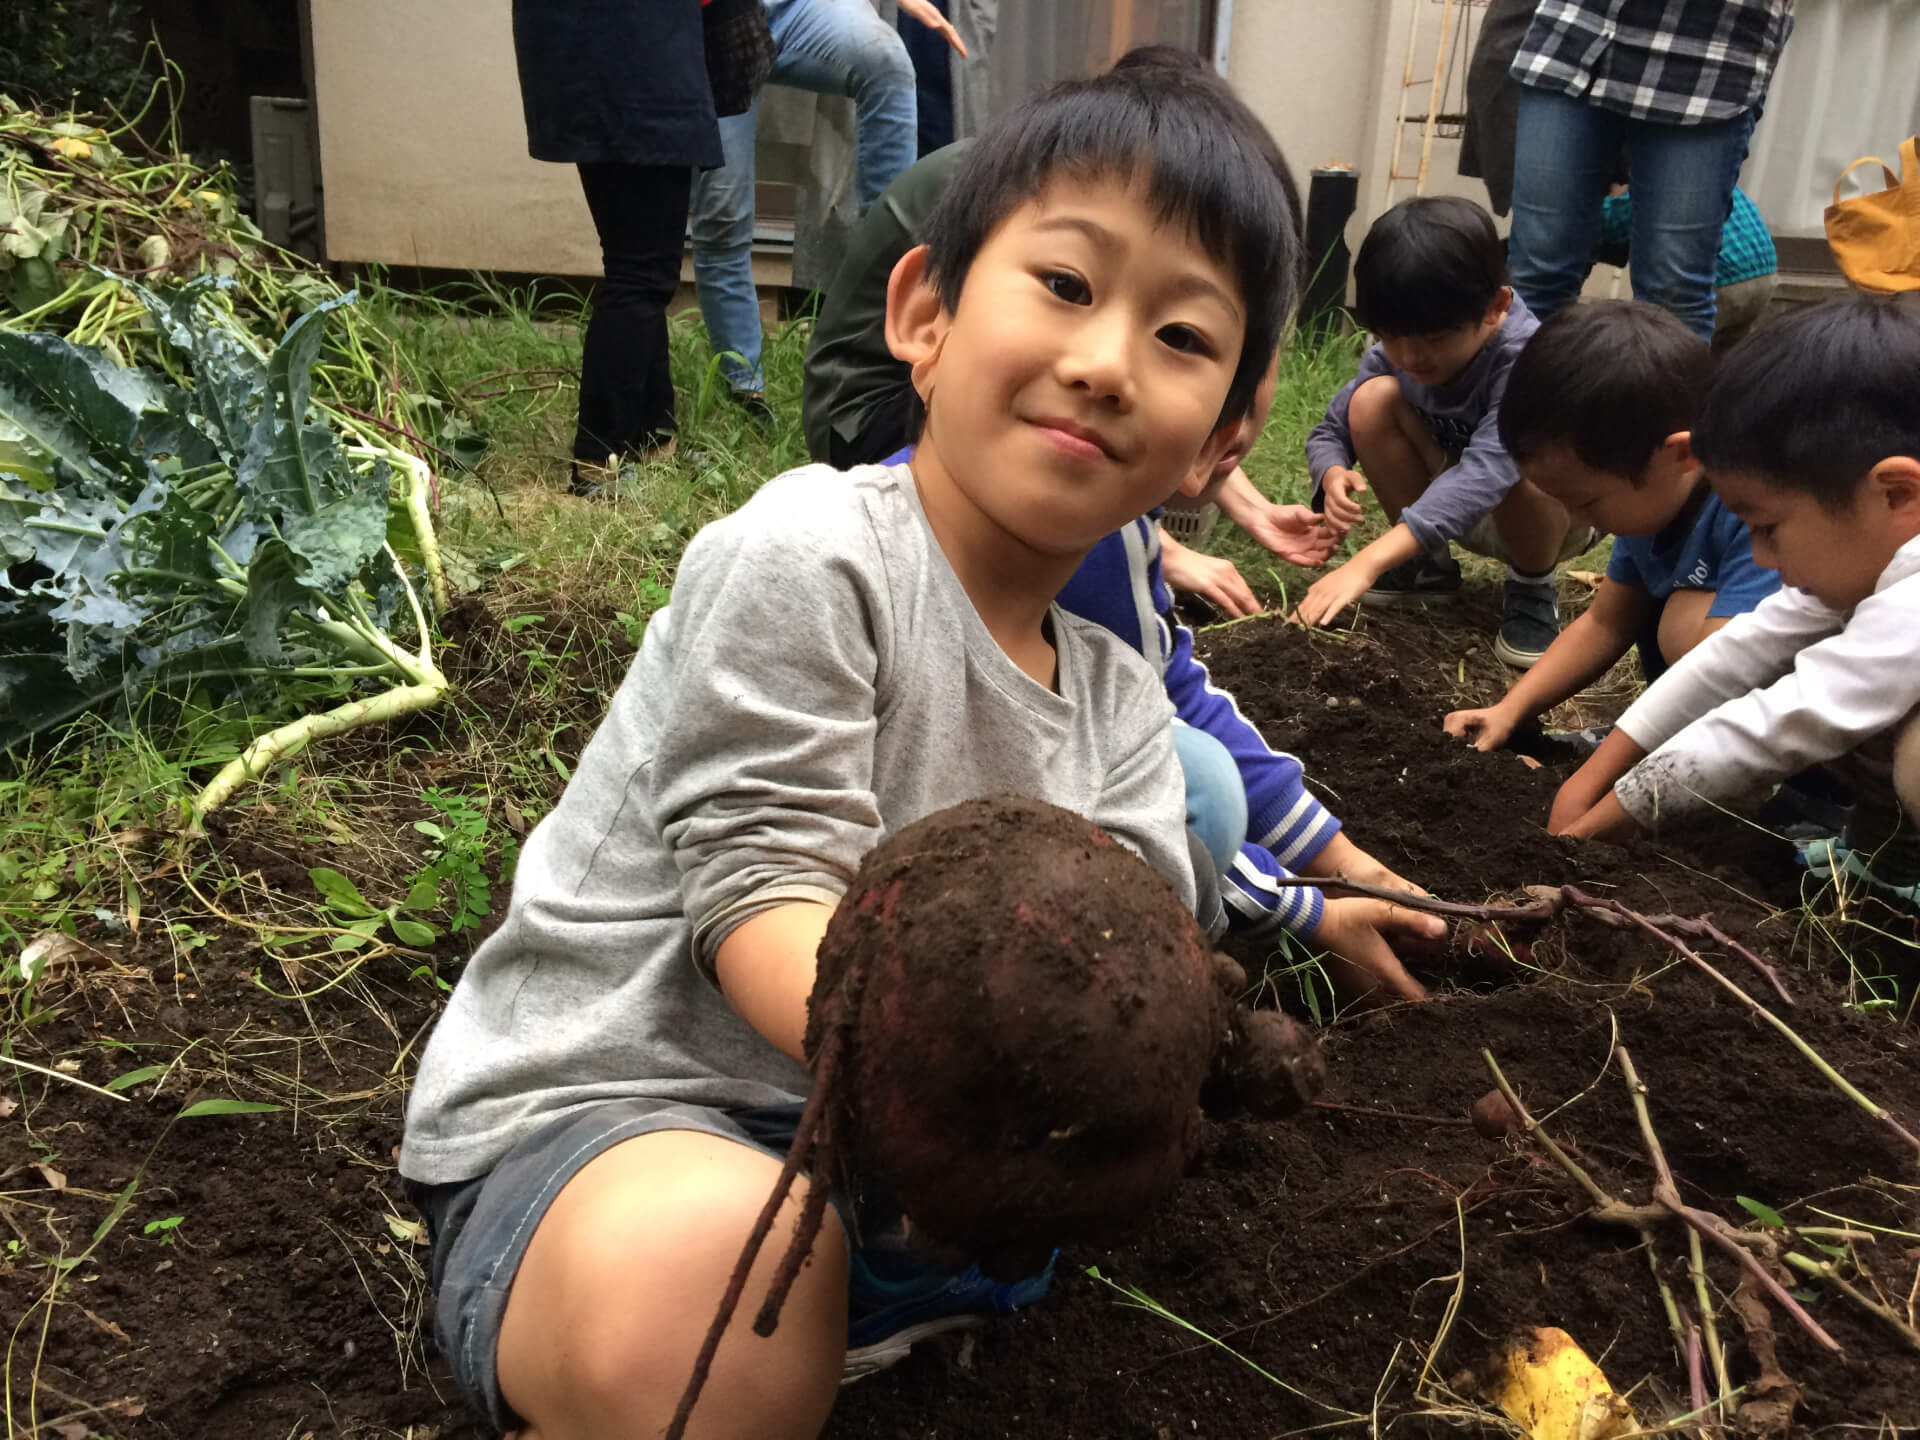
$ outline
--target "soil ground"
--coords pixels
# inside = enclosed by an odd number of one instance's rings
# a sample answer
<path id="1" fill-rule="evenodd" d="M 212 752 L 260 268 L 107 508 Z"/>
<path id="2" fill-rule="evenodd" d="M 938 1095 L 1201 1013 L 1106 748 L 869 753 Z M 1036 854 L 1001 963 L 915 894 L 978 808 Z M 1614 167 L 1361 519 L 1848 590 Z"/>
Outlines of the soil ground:
<path id="1" fill-rule="evenodd" d="M 1266 1437 L 1314 1426 L 1432 1428 L 1468 1426 L 1493 1351 L 1535 1324 L 1567 1328 L 1652 1421 L 1686 1410 L 1687 1387 L 1655 1285 L 1656 1271 L 1692 1309 L 1682 1236 L 1659 1230 L 1650 1257 L 1636 1234 L 1590 1223 L 1574 1185 L 1531 1145 L 1480 1138 L 1465 1116 L 1490 1083 L 1482 1047 L 1602 1185 L 1634 1203 L 1648 1200 L 1652 1173 L 1611 1049 L 1624 1042 L 1648 1087 L 1651 1116 L 1687 1200 L 1745 1226 L 1744 1196 L 1803 1224 L 1851 1225 L 1877 1237 L 1855 1246 L 1859 1281 L 1910 1317 L 1920 1262 L 1920 1233 L 1920 1166 L 1748 1011 L 1652 941 L 1578 918 L 1541 936 L 1530 969 L 1498 975 L 1429 969 L 1434 1002 L 1337 1019 L 1328 1032 L 1329 1104 L 1288 1122 L 1214 1125 L 1186 1184 L 1131 1245 L 1062 1251 L 1054 1295 L 1030 1312 L 921 1347 L 904 1365 L 844 1392 L 832 1437 Z M 423 1249 L 392 1169 L 407 1075 L 438 1001 L 415 956 L 386 954 L 306 999 L 273 999 L 300 979 L 268 964 L 244 923 L 197 922 L 198 946 L 158 932 L 90 933 L 51 964 L 18 1057 L 97 1085 L 150 1062 L 173 1067 L 120 1102 L 27 1072 L 0 1103 L 0 1315 L 11 1317 L 8 1380 L 15 1433 L 147 1437 L 473 1437 L 420 1337 Z M 1863 1011 L 1868 972 L 1897 964 L 1914 932 L 1803 912 L 1790 848 L 1730 817 L 1675 839 L 1621 850 L 1553 841 L 1540 825 L 1565 763 L 1532 770 L 1513 754 L 1477 755 L 1439 733 L 1440 712 L 1486 692 L 1460 659 L 1486 617 L 1366 619 L 1362 632 L 1312 637 L 1269 620 L 1224 627 L 1202 637 L 1215 677 L 1274 741 L 1309 757 L 1314 780 L 1360 842 L 1438 894 L 1464 901 L 1574 880 L 1648 912 L 1705 913 L 1774 962 L 1799 1004 L 1783 1014 L 1855 1084 L 1910 1123 L 1920 1121 L 1920 1036 L 1883 1007 Z M 311 836 L 255 807 L 213 844 L 237 892 L 308 892 L 308 866 L 398 875 L 417 862 L 409 796 L 462 775 L 461 732 L 443 716 L 370 741 L 399 752 L 390 835 Z M 1800 1293 L 1843 1351 L 1826 1353 L 1775 1307 L 1779 1367 L 1800 1389 L 1795 1434 L 1920 1426 L 1920 1350 L 1824 1286 Z M 466 680 L 465 725 L 541 727 L 560 773 L 586 738 L 615 673 L 551 643 L 561 683 L 532 690 L 487 656 L 513 651 L 479 611 L 450 661 Z M 1732 1378 L 1751 1400 L 1761 1379 L 1754 1337 L 1720 1304 Z M 283 1103 L 275 1113 L 177 1119 L 185 1103 L 210 1093 Z M 1735 1290 L 1736 1268 L 1716 1251 L 1705 1263 L 1716 1296 Z M 470 935 L 440 941 L 431 962 L 451 979 Z M 175 871 L 148 877 L 151 912 L 183 881 Z M 1734 982 L 1771 1000 L 1751 970 L 1713 954 Z M 51 1265 L 70 1274 L 56 1305 L 41 1304 Z M 1135 1288 L 1188 1326 L 1151 1312 L 1115 1286 Z"/>

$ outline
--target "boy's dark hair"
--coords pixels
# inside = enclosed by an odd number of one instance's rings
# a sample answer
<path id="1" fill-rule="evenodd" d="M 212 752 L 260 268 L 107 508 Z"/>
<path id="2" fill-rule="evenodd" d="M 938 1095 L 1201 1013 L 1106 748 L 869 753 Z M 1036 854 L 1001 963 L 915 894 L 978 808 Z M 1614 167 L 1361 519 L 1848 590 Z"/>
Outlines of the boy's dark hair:
<path id="1" fill-rule="evenodd" d="M 1800 309 L 1760 327 L 1728 352 L 1708 389 L 1693 434 L 1693 450 L 1707 468 L 1754 475 L 1777 487 L 1807 493 L 1834 511 L 1849 509 L 1863 479 L 1879 462 L 1892 457 L 1920 458 L 1920 313 L 1888 297 L 1852 294 Z"/>
<path id="2" fill-rule="evenodd" d="M 1557 446 L 1567 446 L 1582 464 L 1639 483 L 1651 458 L 1670 435 L 1692 429 L 1714 365 L 1711 347 L 1665 310 L 1640 301 L 1566 305 L 1543 323 L 1516 357 L 1509 373 L 1498 422 L 1501 443 L 1513 460 L 1522 465 Z"/>
<path id="3" fill-rule="evenodd" d="M 1366 330 L 1383 337 L 1431 335 L 1479 323 L 1508 279 L 1506 252 L 1489 214 L 1478 204 L 1460 197 L 1416 197 L 1392 207 L 1374 222 L 1362 243 L 1354 265 L 1356 319 Z"/>
<path id="4" fill-rule="evenodd" d="M 1262 125 L 1217 74 L 1167 47 L 1153 46 L 1129 53 L 1101 76 L 1059 83 L 991 123 L 959 164 L 926 227 L 929 275 L 949 311 L 957 307 L 968 268 L 989 235 L 1014 209 L 1037 196 L 1056 175 L 1142 179 L 1160 223 L 1186 225 L 1209 255 L 1233 273 L 1247 317 L 1242 352 L 1218 423 L 1244 418 L 1297 302 L 1303 274 L 1298 193 L 1284 158 Z"/>

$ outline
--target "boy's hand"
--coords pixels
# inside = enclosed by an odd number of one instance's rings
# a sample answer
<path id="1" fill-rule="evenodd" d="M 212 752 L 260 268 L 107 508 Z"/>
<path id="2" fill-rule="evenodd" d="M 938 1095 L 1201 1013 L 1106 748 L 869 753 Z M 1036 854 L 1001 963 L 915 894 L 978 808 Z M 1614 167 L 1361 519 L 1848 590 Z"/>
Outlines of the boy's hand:
<path id="1" fill-rule="evenodd" d="M 1636 827 L 1610 793 L 1616 780 L 1645 756 L 1646 752 L 1617 726 L 1596 750 L 1560 788 L 1556 795 L 1548 821 L 1549 832 L 1556 835 L 1571 834 L 1604 801 L 1610 801 L 1613 808 L 1603 820 L 1615 813 L 1628 826 L 1623 835 Z M 1577 833 L 1584 836 L 1599 836 L 1601 831 L 1582 827 Z"/>
<path id="2" fill-rule="evenodd" d="M 1355 496 L 1366 493 L 1368 484 L 1360 473 L 1347 467 L 1335 466 L 1327 470 L 1322 477 L 1321 488 L 1325 503 L 1325 518 L 1337 536 L 1343 536 L 1363 518 L 1363 509 Z"/>
<path id="3" fill-rule="evenodd" d="M 1610 789 L 1599 802 L 1569 824 L 1556 832 L 1571 838 L 1593 838 L 1622 844 L 1640 832 L 1638 824 L 1625 809 Z"/>
<path id="4" fill-rule="evenodd" d="M 1488 752 L 1503 748 L 1520 722 L 1519 718 L 1508 713 L 1502 705 L 1455 711 L 1444 716 L 1443 729 L 1451 737 L 1468 740 L 1477 751 Z"/>
<path id="5" fill-rule="evenodd" d="M 1293 617 L 1297 622 L 1310 626 L 1323 626 L 1328 624 L 1369 590 L 1377 577 L 1357 561 L 1357 556 L 1316 581 L 1304 595 Z"/>
<path id="6" fill-rule="evenodd" d="M 1163 529 L 1161 537 L 1163 578 L 1172 589 L 1199 595 L 1230 618 L 1242 618 L 1260 613 L 1261 607 L 1250 587 L 1231 561 L 1197 552 L 1175 541 Z"/>
<path id="7" fill-rule="evenodd" d="M 1339 997 L 1346 1001 L 1374 999 L 1425 1000 L 1427 992 L 1406 970 L 1394 952 L 1388 936 L 1397 933 L 1437 940 L 1447 935 L 1447 925 L 1438 917 L 1412 911 L 1386 901 L 1367 898 L 1326 898 L 1322 918 L 1310 942 L 1327 951 L 1328 969 Z"/>
<path id="8" fill-rule="evenodd" d="M 1428 892 L 1422 887 L 1400 876 L 1371 854 L 1352 842 L 1342 829 L 1300 871 L 1301 875 L 1327 879 L 1340 878 L 1380 888 L 1405 891 L 1425 896 Z"/>

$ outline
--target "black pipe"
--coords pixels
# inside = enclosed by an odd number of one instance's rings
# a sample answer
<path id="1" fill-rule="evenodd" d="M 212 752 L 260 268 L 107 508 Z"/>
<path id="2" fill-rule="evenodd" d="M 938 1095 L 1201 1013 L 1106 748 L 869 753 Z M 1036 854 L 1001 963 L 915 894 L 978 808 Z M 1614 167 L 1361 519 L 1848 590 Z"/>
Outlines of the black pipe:
<path id="1" fill-rule="evenodd" d="M 1357 204 L 1359 173 L 1350 167 L 1315 168 L 1311 173 L 1305 228 L 1308 279 L 1300 320 L 1302 330 L 1322 329 L 1339 321 L 1339 312 L 1344 308 L 1351 257 L 1344 232 Z"/>

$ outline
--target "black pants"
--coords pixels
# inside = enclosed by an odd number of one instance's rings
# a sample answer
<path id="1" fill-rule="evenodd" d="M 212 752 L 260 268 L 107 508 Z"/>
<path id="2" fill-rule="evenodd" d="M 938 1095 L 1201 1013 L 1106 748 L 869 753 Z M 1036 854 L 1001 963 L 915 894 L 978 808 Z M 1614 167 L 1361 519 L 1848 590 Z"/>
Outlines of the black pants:
<path id="1" fill-rule="evenodd" d="M 692 175 L 690 168 L 584 163 L 577 168 L 602 249 L 604 274 L 585 333 L 578 422 L 573 450 L 575 461 L 597 464 L 666 439 L 674 431 L 674 394 L 669 365 L 667 308 L 678 286 Z"/>

